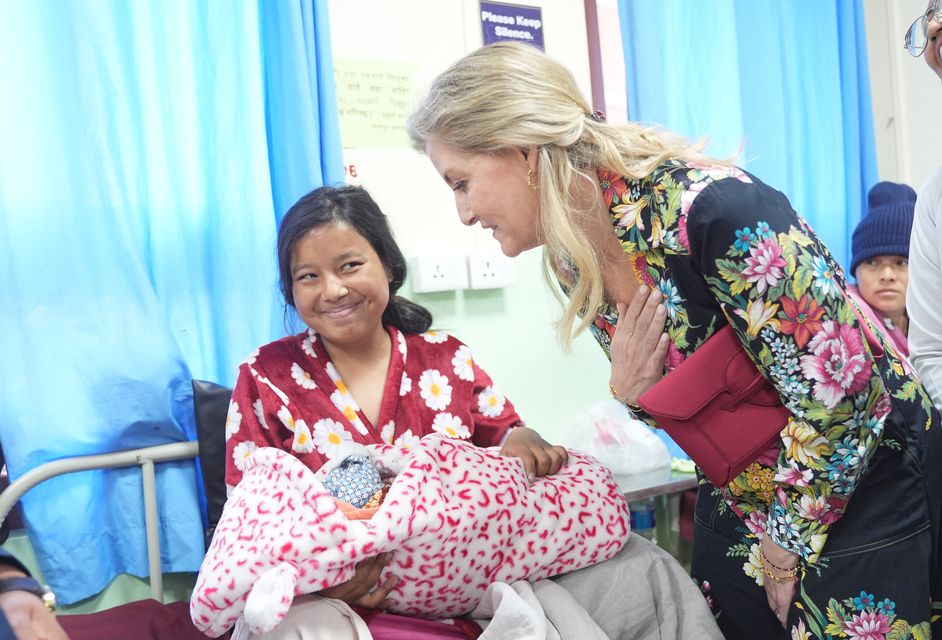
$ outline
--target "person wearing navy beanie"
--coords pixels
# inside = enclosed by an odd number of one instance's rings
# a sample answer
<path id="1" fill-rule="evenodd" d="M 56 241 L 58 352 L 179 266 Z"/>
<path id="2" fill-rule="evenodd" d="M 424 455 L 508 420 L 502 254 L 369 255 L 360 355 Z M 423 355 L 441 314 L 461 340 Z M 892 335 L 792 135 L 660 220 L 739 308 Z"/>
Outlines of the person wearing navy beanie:
<path id="1" fill-rule="evenodd" d="M 908 356 L 907 332 L 906 295 L 908 280 L 908 261 L 916 198 L 916 191 L 908 185 L 881 181 L 871 189 L 868 196 L 868 211 L 853 232 L 851 271 L 858 284 L 849 288 L 850 293 L 875 325 L 890 337 L 897 351 Z"/>

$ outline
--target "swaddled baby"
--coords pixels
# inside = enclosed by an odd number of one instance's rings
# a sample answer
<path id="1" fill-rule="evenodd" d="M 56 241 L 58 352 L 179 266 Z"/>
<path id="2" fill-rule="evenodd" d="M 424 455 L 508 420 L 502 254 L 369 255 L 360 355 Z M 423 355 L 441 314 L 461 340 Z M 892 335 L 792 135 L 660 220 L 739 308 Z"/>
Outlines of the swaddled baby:
<path id="1" fill-rule="evenodd" d="M 370 445 L 368 459 L 381 479 L 395 476 L 381 505 L 365 519 L 348 519 L 325 482 L 350 456 L 336 456 L 340 463 L 312 472 L 290 454 L 271 448 L 259 448 L 246 463 L 243 477 L 230 496 L 203 564 L 191 601 L 192 620 L 203 632 L 216 637 L 232 626 L 241 613 L 254 633 L 269 631 L 284 617 L 295 595 L 315 592 L 351 579 L 357 562 L 380 553 L 393 552 L 385 571 L 401 578 L 391 595 L 396 601 L 393 612 L 437 618 L 463 615 L 475 608 L 489 583 L 546 578 L 606 560 L 618 552 L 628 537 L 629 523 L 626 502 L 609 471 L 591 457 L 571 450 L 568 464 L 557 473 L 530 482 L 519 459 L 500 455 L 498 448 L 480 448 L 468 442 L 435 434 L 424 437 L 407 453 L 388 445 Z"/>
<path id="2" fill-rule="evenodd" d="M 373 515 L 381 504 L 398 470 L 389 468 L 388 463 L 381 465 L 375 464 L 367 447 L 356 442 L 344 442 L 338 448 L 338 454 L 315 473 L 315 477 L 324 476 L 322 481 L 325 487 L 335 498 L 338 505 L 349 519 L 367 519 Z"/>

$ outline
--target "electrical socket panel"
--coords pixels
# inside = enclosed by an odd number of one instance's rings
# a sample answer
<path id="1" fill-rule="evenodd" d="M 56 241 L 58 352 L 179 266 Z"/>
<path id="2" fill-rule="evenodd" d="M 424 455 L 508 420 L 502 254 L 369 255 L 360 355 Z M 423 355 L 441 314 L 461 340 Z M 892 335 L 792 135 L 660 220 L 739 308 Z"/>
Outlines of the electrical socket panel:
<path id="1" fill-rule="evenodd" d="M 467 264 L 470 289 L 491 289 L 508 287 L 514 283 L 514 270 L 512 260 L 501 253 L 491 252 L 471 253 L 467 259 Z"/>
<path id="2" fill-rule="evenodd" d="M 409 271 L 413 293 L 427 293 L 458 290 L 467 288 L 468 276 L 466 265 L 462 255 L 427 254 L 414 257 L 410 260 Z"/>

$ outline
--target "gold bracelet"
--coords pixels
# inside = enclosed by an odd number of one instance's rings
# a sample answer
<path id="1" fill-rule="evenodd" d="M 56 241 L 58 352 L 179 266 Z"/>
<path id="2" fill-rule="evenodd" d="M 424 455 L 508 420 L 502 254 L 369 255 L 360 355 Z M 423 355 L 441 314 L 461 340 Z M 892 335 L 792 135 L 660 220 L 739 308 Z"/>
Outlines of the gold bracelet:
<path id="1" fill-rule="evenodd" d="M 609 386 L 610 391 L 613 397 L 620 402 L 630 409 L 634 413 L 638 413 L 642 411 L 641 407 L 634 403 L 619 395 L 615 389 L 612 383 L 610 383 Z"/>
<path id="2" fill-rule="evenodd" d="M 791 581 L 795 579 L 797 575 L 797 570 L 791 570 L 791 572 L 785 575 L 781 576 L 777 576 L 771 572 L 768 566 L 763 565 L 763 571 L 765 575 L 773 581 L 777 583 L 782 583 Z"/>
<path id="3" fill-rule="evenodd" d="M 789 582 L 795 579 L 797 575 L 797 567 L 789 568 L 780 567 L 769 561 L 760 544 L 759 551 L 760 561 L 762 565 L 763 573 L 774 582 L 779 583 Z M 772 573 L 771 568 L 784 572 L 784 575 L 776 575 Z"/>
<path id="4" fill-rule="evenodd" d="M 794 567 L 790 568 L 780 567 L 769 560 L 760 544 L 759 549 L 762 563 L 767 565 L 779 571 L 789 572 L 790 571 L 794 572 L 797 569 Z"/>

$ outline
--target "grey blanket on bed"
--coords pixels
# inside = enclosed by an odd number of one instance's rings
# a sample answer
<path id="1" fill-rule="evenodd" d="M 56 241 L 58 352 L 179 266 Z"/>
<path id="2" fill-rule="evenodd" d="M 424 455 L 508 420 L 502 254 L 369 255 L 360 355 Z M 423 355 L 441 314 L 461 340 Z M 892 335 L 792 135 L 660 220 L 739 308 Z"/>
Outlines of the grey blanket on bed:
<path id="1" fill-rule="evenodd" d="M 681 640 L 685 639 L 722 640 L 722 636 L 697 586 L 679 563 L 665 551 L 636 535 L 631 535 L 620 553 L 608 561 L 551 579 L 531 583 L 522 582 L 511 585 L 492 585 L 473 615 L 486 629 L 479 640 Z"/>

